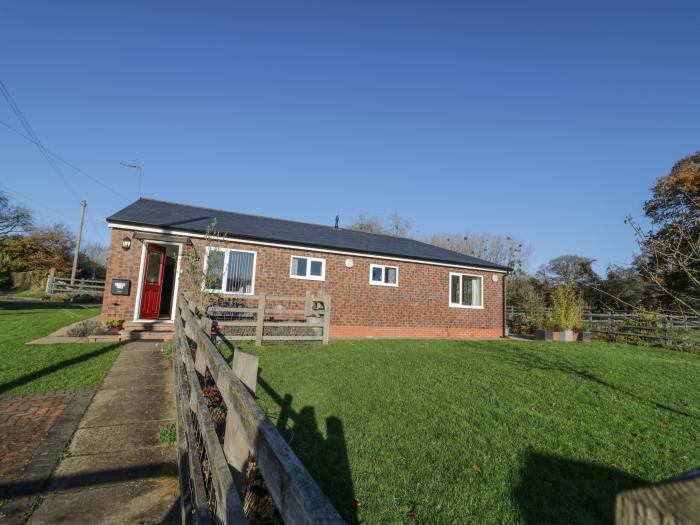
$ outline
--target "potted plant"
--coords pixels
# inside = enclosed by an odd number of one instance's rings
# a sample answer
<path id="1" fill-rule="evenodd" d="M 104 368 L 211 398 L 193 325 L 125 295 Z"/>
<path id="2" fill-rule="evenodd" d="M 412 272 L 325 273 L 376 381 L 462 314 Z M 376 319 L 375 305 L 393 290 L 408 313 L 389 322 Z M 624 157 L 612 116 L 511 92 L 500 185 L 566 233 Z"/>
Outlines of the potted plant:
<path id="1" fill-rule="evenodd" d="M 555 288 L 552 299 L 552 307 L 551 312 L 543 314 L 538 324 L 542 328 L 537 332 L 538 338 L 548 341 L 557 341 L 568 342 L 575 341 L 582 337 L 582 319 L 583 305 L 581 297 L 573 283 L 569 282 L 565 285 L 559 285 Z"/>
<path id="2" fill-rule="evenodd" d="M 123 327 L 124 319 L 111 318 L 106 320 L 105 324 L 107 328 L 108 333 L 112 334 L 116 334 L 120 332 Z"/>

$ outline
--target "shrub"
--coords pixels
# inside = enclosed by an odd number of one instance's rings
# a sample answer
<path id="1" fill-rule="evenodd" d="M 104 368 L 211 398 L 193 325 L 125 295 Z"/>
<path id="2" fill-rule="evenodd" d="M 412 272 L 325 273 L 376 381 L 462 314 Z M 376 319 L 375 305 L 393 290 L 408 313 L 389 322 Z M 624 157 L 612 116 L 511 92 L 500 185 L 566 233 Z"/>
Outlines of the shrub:
<path id="1" fill-rule="evenodd" d="M 573 283 L 570 282 L 565 285 L 560 285 L 556 287 L 553 294 L 551 318 L 550 323 L 553 329 L 566 330 L 570 330 L 581 327 L 582 323 L 583 303 L 580 293 L 576 289 Z"/>
<path id="2" fill-rule="evenodd" d="M 124 322 L 124 319 L 114 318 L 110 318 L 105 321 L 106 328 L 117 328 L 122 326 Z"/>
<path id="3" fill-rule="evenodd" d="M 67 331 L 67 335 L 71 337 L 86 337 L 86 336 L 98 334 L 102 332 L 101 323 L 95 320 L 87 320 L 76 324 L 75 326 L 70 327 Z"/>

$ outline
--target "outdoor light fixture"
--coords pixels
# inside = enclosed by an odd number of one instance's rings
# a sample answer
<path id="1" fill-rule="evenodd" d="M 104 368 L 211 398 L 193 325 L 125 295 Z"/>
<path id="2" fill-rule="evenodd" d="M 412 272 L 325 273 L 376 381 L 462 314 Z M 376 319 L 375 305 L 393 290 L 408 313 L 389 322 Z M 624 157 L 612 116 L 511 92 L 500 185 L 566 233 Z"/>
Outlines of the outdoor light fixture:
<path id="1" fill-rule="evenodd" d="M 131 243 L 131 239 L 128 237 L 124 237 L 122 241 L 122 248 L 126 251 L 128 251 L 130 249 Z"/>

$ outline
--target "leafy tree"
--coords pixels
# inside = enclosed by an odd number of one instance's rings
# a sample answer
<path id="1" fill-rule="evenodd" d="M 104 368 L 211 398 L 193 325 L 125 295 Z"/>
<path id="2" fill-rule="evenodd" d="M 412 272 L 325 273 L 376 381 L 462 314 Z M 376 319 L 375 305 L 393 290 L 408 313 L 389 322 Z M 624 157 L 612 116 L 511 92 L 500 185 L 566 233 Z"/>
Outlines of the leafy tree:
<path id="1" fill-rule="evenodd" d="M 676 163 L 669 174 L 657 180 L 651 189 L 653 197 L 644 203 L 644 213 L 651 223 L 651 228 L 645 231 L 639 223 L 628 215 L 626 221 L 633 229 L 642 255 L 638 259 L 638 266 L 645 277 L 661 291 L 668 306 L 700 315 L 700 150 Z"/>
<path id="2" fill-rule="evenodd" d="M 25 232 L 33 224 L 33 219 L 30 210 L 24 207 L 12 204 L 7 193 L 0 190 L 0 241 L 11 235 Z"/>
<path id="3" fill-rule="evenodd" d="M 576 255 L 563 255 L 552 259 L 546 264 L 541 266 L 537 274 L 541 280 L 551 286 L 555 286 L 572 282 L 578 285 L 585 285 L 597 280 L 597 275 L 591 266 L 596 260 Z"/>
<path id="4" fill-rule="evenodd" d="M 72 265 L 72 252 L 74 244 L 73 236 L 69 229 L 63 224 L 56 224 L 46 227 L 33 227 L 24 235 L 14 235 L 6 237 L 0 244 L 0 285 L 7 286 L 10 282 L 10 272 L 21 271 L 37 271 L 44 270 L 48 272 L 50 268 L 56 268 L 59 273 L 69 273 Z"/>
<path id="5" fill-rule="evenodd" d="M 638 309 L 646 309 L 653 310 L 659 308 L 659 302 L 658 293 L 651 282 L 647 280 L 635 265 L 627 267 L 612 265 L 607 268 L 606 277 L 601 281 L 597 290 L 598 294 L 596 309 L 608 311 Z"/>

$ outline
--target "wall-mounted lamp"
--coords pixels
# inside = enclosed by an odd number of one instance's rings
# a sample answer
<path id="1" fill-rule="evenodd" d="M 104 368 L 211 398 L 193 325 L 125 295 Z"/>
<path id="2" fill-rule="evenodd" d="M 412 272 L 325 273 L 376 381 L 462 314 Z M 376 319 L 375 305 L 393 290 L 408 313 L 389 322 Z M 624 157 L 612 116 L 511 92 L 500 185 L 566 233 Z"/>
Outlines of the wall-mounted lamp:
<path id="1" fill-rule="evenodd" d="M 131 245 L 131 239 L 128 237 L 124 237 L 122 241 L 122 248 L 126 251 L 128 251 L 130 249 Z"/>

